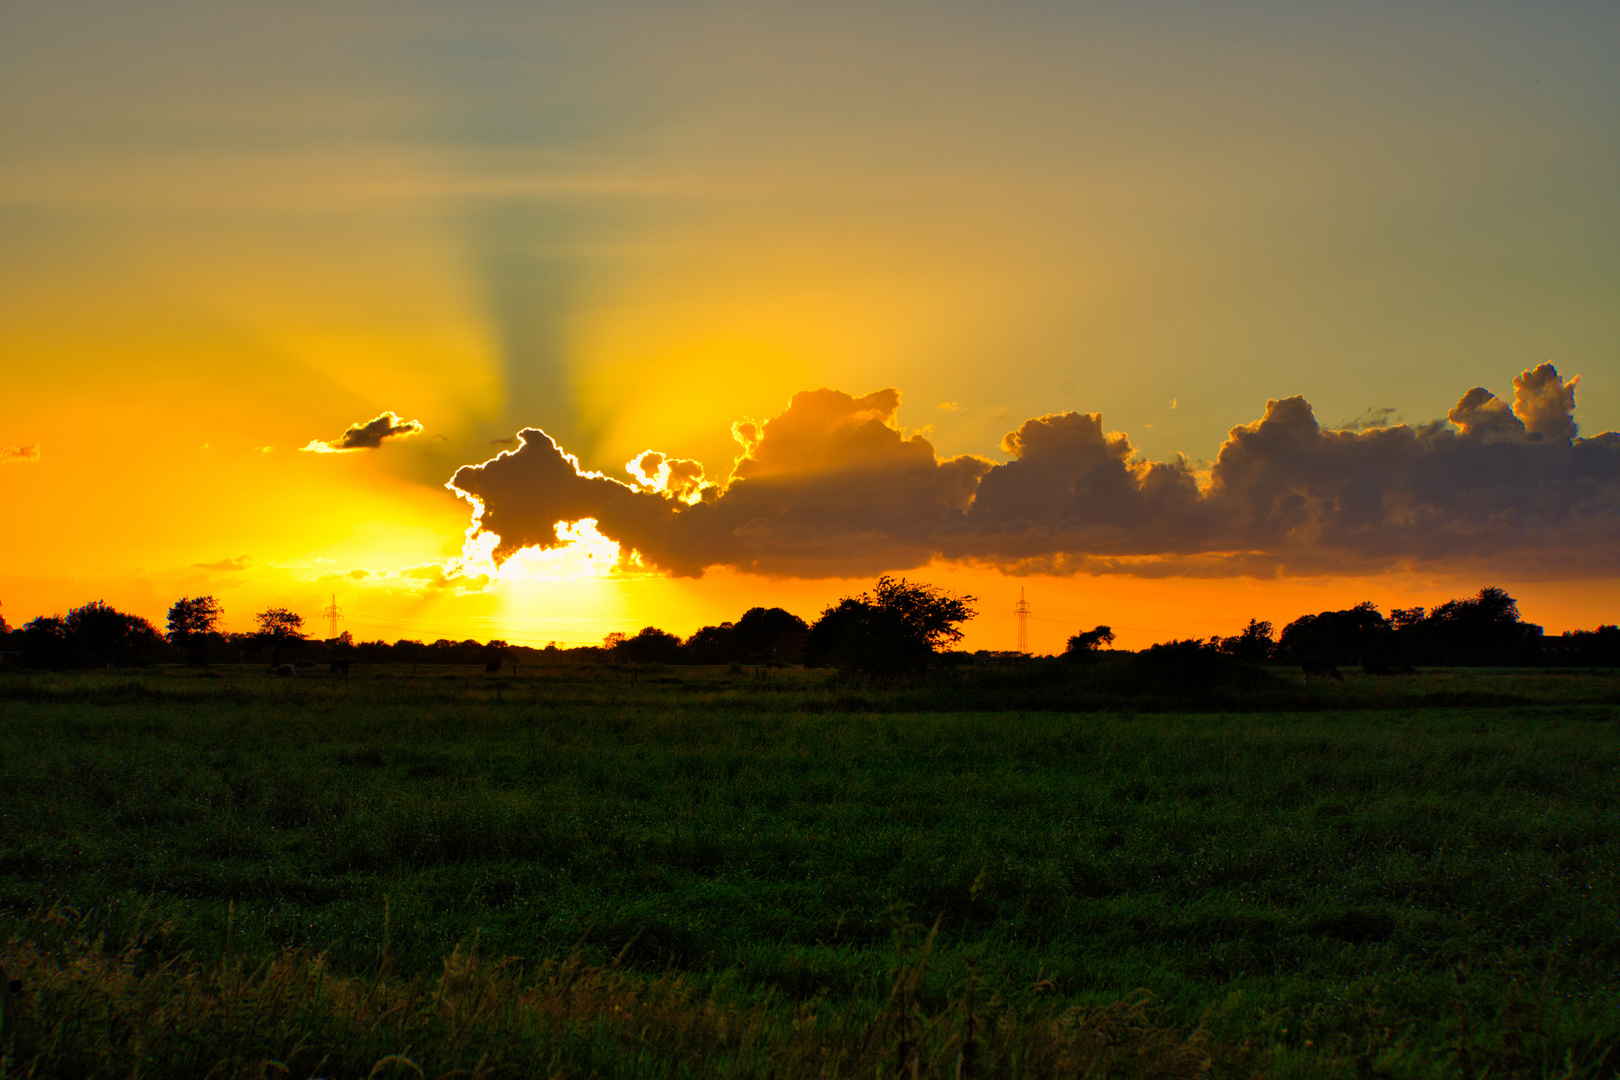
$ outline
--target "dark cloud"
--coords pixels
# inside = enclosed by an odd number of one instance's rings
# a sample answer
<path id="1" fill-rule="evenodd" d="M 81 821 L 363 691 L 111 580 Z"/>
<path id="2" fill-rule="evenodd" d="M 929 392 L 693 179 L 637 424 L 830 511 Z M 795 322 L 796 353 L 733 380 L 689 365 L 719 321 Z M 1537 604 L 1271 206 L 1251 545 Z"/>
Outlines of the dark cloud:
<path id="1" fill-rule="evenodd" d="M 904 435 L 894 423 L 899 394 L 887 389 L 858 399 L 830 389 L 796 394 L 786 411 L 769 421 L 734 425 L 743 453 L 724 485 L 704 483 L 701 465 L 648 450 L 629 464 L 630 483 L 579 470 L 577 461 L 537 428 L 520 432 L 520 448 L 458 471 L 449 486 L 477 502 L 479 527 L 500 536 L 497 561 L 526 546 L 556 547 L 556 523 L 595 518 L 600 531 L 653 564 L 682 575 L 720 564 L 773 575 L 838 576 L 914 568 L 940 557 L 1024 572 L 1121 572 L 1152 576 L 1370 572 L 1398 565 L 1491 569 L 1526 576 L 1574 576 L 1620 570 L 1620 433 L 1579 439 L 1572 416 L 1575 384 L 1545 364 L 1516 378 L 1512 407 L 1481 388 L 1467 392 L 1445 420 L 1416 426 L 1375 424 L 1323 430 L 1301 396 L 1270 401 L 1261 420 L 1233 428 L 1207 473 L 1182 460 L 1152 463 L 1138 457 L 1124 434 L 1106 431 L 1099 414 L 1063 413 L 1029 419 L 1004 438 L 1005 464 L 971 456 L 942 459 L 922 435 Z"/>
<path id="2" fill-rule="evenodd" d="M 694 574 L 719 563 L 762 573 L 815 576 L 862 574 L 925 564 L 937 551 L 930 533 L 969 505 L 975 483 L 993 463 L 973 456 L 941 460 L 922 436 L 905 436 L 892 424 L 899 394 L 889 389 L 860 398 L 826 389 L 795 394 L 786 412 L 762 424 L 738 423 L 733 430 L 744 451 L 724 489 L 703 484 L 698 464 L 649 452 L 632 462 L 633 485 L 579 470 L 577 461 L 537 428 L 519 432 L 522 447 L 456 473 L 449 486 L 479 501 L 481 527 L 502 537 L 494 553 L 499 561 L 525 546 L 556 547 L 556 523 L 594 517 L 603 534 L 639 551 L 646 560 L 680 574 Z"/>
<path id="3" fill-rule="evenodd" d="M 419 434 L 424 428 L 416 420 L 406 421 L 392 412 L 388 411 L 369 421 L 351 426 L 339 438 L 325 442 L 314 440 L 302 448 L 306 451 L 328 453 L 379 448 L 385 439 Z"/>

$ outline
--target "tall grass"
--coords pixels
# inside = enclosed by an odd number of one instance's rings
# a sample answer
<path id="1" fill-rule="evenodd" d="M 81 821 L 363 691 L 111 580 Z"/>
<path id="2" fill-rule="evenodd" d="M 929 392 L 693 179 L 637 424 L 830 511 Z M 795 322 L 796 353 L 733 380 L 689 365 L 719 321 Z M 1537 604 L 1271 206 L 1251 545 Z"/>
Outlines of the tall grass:
<path id="1" fill-rule="evenodd" d="M 1001 1001 L 956 997 L 926 1009 L 918 998 L 933 934 L 922 948 L 896 966 L 890 993 L 874 1011 L 864 999 L 788 1001 L 768 991 L 746 995 L 677 973 L 642 975 L 582 960 L 579 952 L 534 964 L 483 959 L 474 948 L 453 950 L 434 976 L 360 978 L 334 973 L 323 956 L 292 949 L 252 964 L 229 956 L 210 966 L 186 958 L 146 964 L 136 941 L 114 954 L 81 935 L 56 950 L 14 940 L 3 950 L 6 970 L 23 988 L 8 1000 L 0 1041 L 0 1073 L 7 1077 L 122 1076 L 618 1076 L 813 1077 L 840 1076 L 1204 1076 L 1214 1064 L 1204 1031 L 1177 1031 L 1157 1018 L 1145 993 L 1103 1007 L 1049 1006 L 1020 1009 Z"/>

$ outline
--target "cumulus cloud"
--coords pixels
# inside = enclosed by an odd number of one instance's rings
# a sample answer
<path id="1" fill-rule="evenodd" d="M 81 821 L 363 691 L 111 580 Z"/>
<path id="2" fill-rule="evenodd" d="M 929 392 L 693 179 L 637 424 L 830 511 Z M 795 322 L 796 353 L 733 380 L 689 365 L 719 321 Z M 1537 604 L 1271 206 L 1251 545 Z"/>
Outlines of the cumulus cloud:
<path id="1" fill-rule="evenodd" d="M 417 420 L 406 421 L 392 412 L 388 411 L 369 421 L 352 425 L 339 438 L 328 441 L 313 440 L 300 449 L 308 452 L 325 453 L 334 453 L 379 448 L 385 439 L 405 437 L 421 433 L 423 427 Z"/>
<path id="2" fill-rule="evenodd" d="M 556 523 L 593 517 L 603 534 L 640 553 L 646 562 L 686 576 L 720 563 L 762 573 L 815 576 L 863 574 L 927 563 L 938 547 L 929 535 L 941 520 L 966 509 L 978 478 L 994 463 L 970 456 L 941 460 L 921 435 L 905 436 L 893 423 L 900 396 L 890 389 L 859 398 L 826 389 L 795 394 L 786 411 L 764 423 L 745 421 L 732 426 L 742 452 L 724 488 L 703 483 L 695 463 L 645 453 L 630 464 L 631 484 L 579 469 L 578 462 L 543 432 L 533 428 L 519 432 L 520 446 L 480 465 L 462 467 L 450 481 L 450 488 L 476 501 L 478 527 L 501 537 L 493 556 L 501 561 L 523 547 L 558 547 Z"/>
<path id="3" fill-rule="evenodd" d="M 474 535 L 487 534 L 497 563 L 525 547 L 559 547 L 558 523 L 594 519 L 600 532 L 653 566 L 688 576 L 719 564 L 771 575 L 842 576 L 915 568 L 937 558 L 991 565 L 1013 572 L 1120 572 L 1144 575 L 1252 575 L 1371 572 L 1396 565 L 1493 569 L 1529 576 L 1577 575 L 1620 570 L 1620 433 L 1578 438 L 1573 417 L 1575 379 L 1563 380 L 1549 363 L 1518 376 L 1512 406 L 1483 389 L 1469 390 L 1445 419 L 1419 425 L 1372 423 L 1324 430 L 1302 396 L 1269 401 L 1261 419 L 1234 427 L 1207 472 L 1184 461 L 1147 462 L 1097 414 L 1068 412 L 1028 419 L 1004 437 L 1002 463 L 970 455 L 942 459 L 923 435 L 903 433 L 895 421 L 900 395 L 890 388 L 859 398 L 828 389 L 795 394 L 786 411 L 766 422 L 740 421 L 732 430 L 742 452 L 723 483 L 708 483 L 699 464 L 649 450 L 627 464 L 628 482 L 581 470 L 578 461 L 538 428 L 521 431 L 518 448 L 458 471 L 447 486 L 475 504 Z"/>
<path id="4" fill-rule="evenodd" d="M 0 462 L 21 463 L 38 461 L 42 455 L 38 444 L 31 443 L 17 446 L 8 446 L 0 447 Z"/>

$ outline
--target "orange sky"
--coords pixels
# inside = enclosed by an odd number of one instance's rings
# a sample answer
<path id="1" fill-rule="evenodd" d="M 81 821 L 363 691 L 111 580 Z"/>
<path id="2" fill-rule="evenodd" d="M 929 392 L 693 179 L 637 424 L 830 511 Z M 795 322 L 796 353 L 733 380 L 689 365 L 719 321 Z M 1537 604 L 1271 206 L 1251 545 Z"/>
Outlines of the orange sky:
<path id="1" fill-rule="evenodd" d="M 895 423 L 939 452 L 1008 462 L 1000 440 L 1032 416 L 1095 411 L 1147 461 L 1184 455 L 1204 479 L 1231 427 L 1259 420 L 1269 400 L 1301 393 L 1329 429 L 1388 407 L 1390 423 L 1440 420 L 1477 384 L 1510 401 L 1512 376 L 1547 360 L 1579 381 L 1574 417 L 1586 437 L 1620 425 L 1620 79 L 1611 57 L 1620 15 L 1603 5 L 1531 13 L 1442 3 L 1417 11 L 1155 5 L 1128 9 L 893 5 L 880 12 L 702 3 L 530 11 L 499 5 L 280 5 L 273 11 L 173 3 L 137 13 L 106 2 L 65 7 L 28 0 L 0 13 L 0 612 L 12 625 L 99 597 L 157 621 L 178 595 L 216 594 L 235 630 L 268 605 L 289 605 L 313 622 L 334 591 L 354 635 L 585 642 L 652 623 L 682 634 L 764 602 L 808 616 L 873 579 L 805 579 L 712 568 L 700 579 L 582 567 L 579 551 L 478 589 L 409 571 L 459 558 L 470 509 L 443 486 L 458 467 L 487 460 L 522 426 L 543 427 L 590 468 L 627 481 L 623 463 L 647 448 L 696 459 L 723 481 L 737 453 L 731 423 L 778 417 L 798 390 L 901 391 Z M 1410 569 L 1272 577 L 1017 576 L 945 562 L 897 571 L 981 596 L 969 647 L 1011 647 L 1019 587 L 1036 607 L 1032 645 L 1054 651 L 1073 630 L 1108 622 L 1126 647 L 1373 600 L 1387 610 L 1505 586 L 1552 632 L 1620 620 L 1616 577 L 1594 562 L 1448 566 L 1431 558 Z M 390 410 L 423 431 L 343 455 L 300 451 Z"/>

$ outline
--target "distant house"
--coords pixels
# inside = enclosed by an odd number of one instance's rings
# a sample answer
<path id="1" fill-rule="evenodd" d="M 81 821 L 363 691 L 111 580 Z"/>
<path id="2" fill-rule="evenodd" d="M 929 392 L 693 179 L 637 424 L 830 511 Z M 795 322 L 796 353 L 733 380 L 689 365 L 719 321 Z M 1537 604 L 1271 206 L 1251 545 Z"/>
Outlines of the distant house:
<path id="1" fill-rule="evenodd" d="M 793 632 L 779 635 L 765 652 L 765 659 L 770 662 L 786 664 L 801 662 L 810 636 L 809 632 Z"/>

